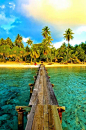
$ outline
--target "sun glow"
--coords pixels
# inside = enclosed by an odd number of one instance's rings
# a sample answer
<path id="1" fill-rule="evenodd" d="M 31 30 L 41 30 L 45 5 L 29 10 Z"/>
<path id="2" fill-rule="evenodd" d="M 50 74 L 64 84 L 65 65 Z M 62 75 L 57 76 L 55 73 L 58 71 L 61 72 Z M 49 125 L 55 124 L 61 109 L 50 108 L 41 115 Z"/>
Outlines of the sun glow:
<path id="1" fill-rule="evenodd" d="M 68 0 L 48 0 L 49 3 L 57 10 L 63 10 L 69 8 L 71 6 L 71 2 Z"/>
<path id="2" fill-rule="evenodd" d="M 34 18 L 39 21 L 46 22 L 59 25 L 77 25 L 86 24 L 86 9 L 85 4 L 86 6 L 86 0 L 80 1 L 82 0 L 78 0 L 78 3 L 77 0 L 40 0 L 42 1 L 36 0 L 29 0 L 29 4 L 27 4 L 23 3 L 22 5 L 22 9 L 24 13 L 27 17 L 31 17 L 30 16 Z"/>

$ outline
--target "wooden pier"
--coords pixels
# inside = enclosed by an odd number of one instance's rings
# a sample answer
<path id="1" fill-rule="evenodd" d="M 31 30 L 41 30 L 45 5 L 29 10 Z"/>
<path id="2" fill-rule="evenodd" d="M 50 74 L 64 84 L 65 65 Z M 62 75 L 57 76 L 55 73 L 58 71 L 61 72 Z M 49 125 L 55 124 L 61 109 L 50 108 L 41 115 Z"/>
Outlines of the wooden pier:
<path id="1" fill-rule="evenodd" d="M 41 64 L 37 73 L 37 76 L 33 77 L 35 78 L 35 82 L 34 84 L 30 84 L 31 97 L 28 107 L 29 108 L 31 109 L 27 111 L 29 111 L 27 117 L 27 122 L 25 130 L 62 130 L 61 121 L 62 123 L 62 110 L 63 112 L 65 108 L 63 107 L 59 107 L 57 100 L 53 91 L 52 85 L 53 86 L 50 82 L 49 78 L 51 78 L 48 75 L 44 65 L 42 64 Z M 23 112 L 25 110 L 25 109 L 26 108 L 21 106 Z M 21 108 L 17 106 L 16 109 L 17 111 Z M 19 116 L 21 119 L 20 115 Z M 33 93 L 32 91 L 33 89 Z"/>

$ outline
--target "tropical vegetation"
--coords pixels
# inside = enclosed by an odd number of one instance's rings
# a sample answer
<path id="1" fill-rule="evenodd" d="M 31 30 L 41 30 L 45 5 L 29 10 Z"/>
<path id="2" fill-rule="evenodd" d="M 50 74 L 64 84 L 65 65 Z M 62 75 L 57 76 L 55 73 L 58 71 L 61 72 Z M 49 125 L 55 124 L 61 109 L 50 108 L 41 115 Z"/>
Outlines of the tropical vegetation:
<path id="1" fill-rule="evenodd" d="M 32 40 L 29 38 L 26 43 L 27 43 L 27 46 L 25 47 L 22 41 L 22 37 L 19 33 L 16 37 L 14 42 L 12 42 L 12 41 L 9 37 L 6 39 L 1 38 L 0 41 L 0 62 L 13 61 L 22 62 L 24 61 L 28 63 L 44 61 L 45 62 L 50 62 L 67 63 L 82 63 L 86 62 L 86 42 L 84 43 L 82 42 L 81 44 L 73 46 L 70 45 L 70 40 L 73 39 L 73 34 L 74 34 L 70 28 L 67 29 L 63 35 L 64 35 L 64 37 L 68 42 L 68 44 L 64 43 L 63 43 L 61 47 L 57 49 L 54 47 L 53 46 L 52 42 L 53 40 L 51 36 L 50 28 L 47 27 L 49 26 L 45 26 L 42 30 L 42 34 L 43 38 L 42 42 L 38 44 L 34 44 Z"/>
<path id="2" fill-rule="evenodd" d="M 70 28 L 68 28 L 65 32 L 65 34 L 63 34 L 65 39 L 68 41 L 67 54 L 67 60 L 68 62 L 68 58 L 69 54 L 68 56 L 69 43 L 70 39 L 73 39 L 75 37 L 71 36 L 74 34 Z"/>

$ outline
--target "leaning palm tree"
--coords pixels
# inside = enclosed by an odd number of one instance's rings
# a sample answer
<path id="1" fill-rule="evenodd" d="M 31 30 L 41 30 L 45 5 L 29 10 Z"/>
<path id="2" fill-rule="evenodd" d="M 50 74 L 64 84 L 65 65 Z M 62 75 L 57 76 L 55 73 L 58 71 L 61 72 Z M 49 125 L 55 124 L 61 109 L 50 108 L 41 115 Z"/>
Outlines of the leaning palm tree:
<path id="1" fill-rule="evenodd" d="M 47 27 L 49 26 L 45 26 L 42 30 L 42 34 L 44 37 L 45 38 L 49 35 L 51 35 L 49 29 L 51 29 Z"/>
<path id="2" fill-rule="evenodd" d="M 68 55 L 69 43 L 70 39 L 73 39 L 75 37 L 71 36 L 74 34 L 70 28 L 68 28 L 65 32 L 65 34 L 63 34 L 65 39 L 68 41 L 67 54 L 67 63 L 68 61 Z"/>
<path id="3" fill-rule="evenodd" d="M 33 43 L 33 41 L 29 38 L 26 43 L 28 43 L 28 45 L 30 45 L 30 48 Z"/>

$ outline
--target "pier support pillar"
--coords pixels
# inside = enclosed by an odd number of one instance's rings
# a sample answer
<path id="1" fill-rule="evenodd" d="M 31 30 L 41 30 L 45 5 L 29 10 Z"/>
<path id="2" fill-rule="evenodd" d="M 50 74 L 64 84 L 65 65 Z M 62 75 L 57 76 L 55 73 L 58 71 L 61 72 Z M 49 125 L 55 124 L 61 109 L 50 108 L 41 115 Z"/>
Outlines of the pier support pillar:
<path id="1" fill-rule="evenodd" d="M 31 98 L 33 90 L 33 86 L 30 86 L 30 98 Z"/>
<path id="2" fill-rule="evenodd" d="M 24 130 L 23 127 L 23 111 L 21 107 L 20 107 L 18 111 L 18 130 Z"/>
<path id="3" fill-rule="evenodd" d="M 30 88 L 30 98 L 31 98 L 33 90 L 33 88 L 34 84 L 29 84 Z"/>
<path id="4" fill-rule="evenodd" d="M 62 112 L 65 112 L 65 106 L 58 106 L 57 108 L 60 120 L 61 125 L 62 123 Z"/>

